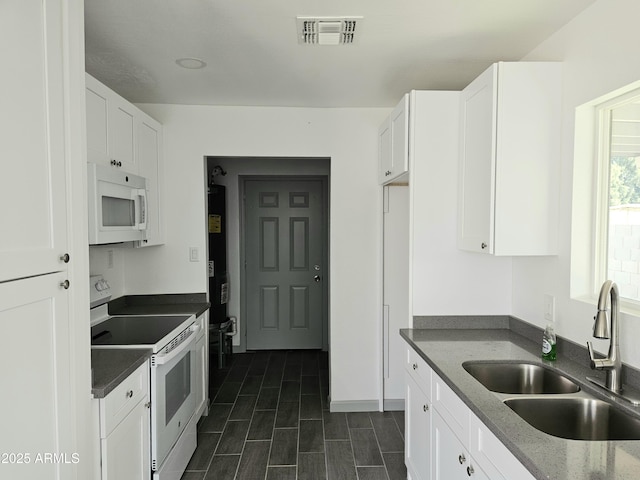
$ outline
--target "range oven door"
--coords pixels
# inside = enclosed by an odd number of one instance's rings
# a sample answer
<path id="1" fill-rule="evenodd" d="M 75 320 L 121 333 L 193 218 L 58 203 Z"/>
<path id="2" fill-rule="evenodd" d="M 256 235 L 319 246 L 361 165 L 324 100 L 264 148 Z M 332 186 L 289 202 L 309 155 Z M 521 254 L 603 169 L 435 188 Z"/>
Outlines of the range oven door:
<path id="1" fill-rule="evenodd" d="M 196 335 L 191 328 L 184 333 L 189 336 L 172 349 L 164 349 L 159 353 L 152 356 L 151 379 L 151 430 L 152 470 L 156 471 L 160 469 L 165 459 L 187 425 L 195 411 L 195 399 L 196 393 L 194 389 L 196 361 L 195 346 Z"/>

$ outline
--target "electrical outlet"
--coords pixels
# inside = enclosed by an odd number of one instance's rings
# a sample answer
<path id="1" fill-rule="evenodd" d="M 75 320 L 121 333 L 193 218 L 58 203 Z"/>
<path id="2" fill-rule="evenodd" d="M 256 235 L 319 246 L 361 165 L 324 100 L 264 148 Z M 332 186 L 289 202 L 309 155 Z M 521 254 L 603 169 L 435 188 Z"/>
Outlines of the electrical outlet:
<path id="1" fill-rule="evenodd" d="M 553 322 L 555 321 L 555 297 L 548 294 L 544 294 L 544 317 L 546 321 Z"/>
<path id="2" fill-rule="evenodd" d="M 198 247 L 190 247 L 189 250 L 189 258 L 191 262 L 198 262 L 199 260 L 199 252 Z"/>

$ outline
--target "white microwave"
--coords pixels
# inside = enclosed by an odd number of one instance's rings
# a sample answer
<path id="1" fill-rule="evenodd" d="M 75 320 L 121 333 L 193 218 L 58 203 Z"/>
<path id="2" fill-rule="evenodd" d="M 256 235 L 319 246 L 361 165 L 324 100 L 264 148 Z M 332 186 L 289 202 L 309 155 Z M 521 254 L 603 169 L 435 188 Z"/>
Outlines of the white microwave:
<path id="1" fill-rule="evenodd" d="M 92 245 L 138 241 L 146 239 L 147 217 L 147 205 L 146 178 L 105 166 L 88 163 L 88 199 L 89 221 L 89 244 Z"/>

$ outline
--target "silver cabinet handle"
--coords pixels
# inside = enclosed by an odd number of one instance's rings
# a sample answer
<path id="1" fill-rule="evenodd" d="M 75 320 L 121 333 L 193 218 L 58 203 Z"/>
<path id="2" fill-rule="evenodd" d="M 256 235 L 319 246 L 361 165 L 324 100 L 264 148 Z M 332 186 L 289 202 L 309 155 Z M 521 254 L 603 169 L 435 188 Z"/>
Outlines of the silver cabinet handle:
<path id="1" fill-rule="evenodd" d="M 466 456 L 465 458 L 464 454 L 460 454 L 458 458 L 460 464 L 463 464 L 466 460 Z"/>
<path id="2" fill-rule="evenodd" d="M 322 278 L 318 275 L 315 275 L 314 277 L 314 281 L 317 283 L 319 283 L 321 279 Z"/>
<path id="3" fill-rule="evenodd" d="M 482 242 L 481 244 L 481 248 L 484 249 L 486 249 L 488 245 L 486 243 Z"/>
<path id="4" fill-rule="evenodd" d="M 126 397 L 128 398 L 132 398 L 134 393 L 133 390 L 130 390 L 126 392 Z"/>
<path id="5" fill-rule="evenodd" d="M 423 407 L 423 411 L 426 412 L 429 410 L 429 407 L 426 403 Z"/>
<path id="6" fill-rule="evenodd" d="M 70 284 L 69 280 L 64 280 L 64 281 L 60 283 L 60 287 L 65 289 L 69 289 L 70 285 Z"/>
<path id="7" fill-rule="evenodd" d="M 416 370 L 418 366 L 416 363 L 413 363 L 412 368 L 413 366 L 413 370 Z"/>
<path id="8" fill-rule="evenodd" d="M 474 470 L 472 466 L 470 466 L 472 465 L 468 466 L 466 470 L 467 470 L 467 475 L 470 477 L 474 472 Z"/>
<path id="9" fill-rule="evenodd" d="M 70 256 L 67 252 L 59 257 L 60 261 L 64 262 L 65 263 L 69 263 L 70 259 Z"/>
<path id="10" fill-rule="evenodd" d="M 146 402 L 145 405 L 146 408 L 149 409 L 150 409 L 151 403 L 152 402 Z"/>

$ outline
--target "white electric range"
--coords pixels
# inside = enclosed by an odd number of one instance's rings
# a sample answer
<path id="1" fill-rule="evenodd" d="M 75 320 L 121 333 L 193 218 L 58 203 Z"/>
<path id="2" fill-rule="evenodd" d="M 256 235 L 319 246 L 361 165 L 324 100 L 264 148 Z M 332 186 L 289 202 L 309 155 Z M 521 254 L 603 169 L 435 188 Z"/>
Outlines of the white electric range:
<path id="1" fill-rule="evenodd" d="M 196 405 L 194 388 L 196 363 L 195 345 L 197 328 L 194 315 L 127 315 L 109 316 L 107 302 L 111 297 L 109 284 L 100 276 L 92 276 L 90 280 L 91 298 L 91 338 L 92 348 L 147 348 L 152 350 L 150 371 L 151 459 L 154 480 L 179 480 L 196 448 L 196 423 L 194 416 Z"/>

